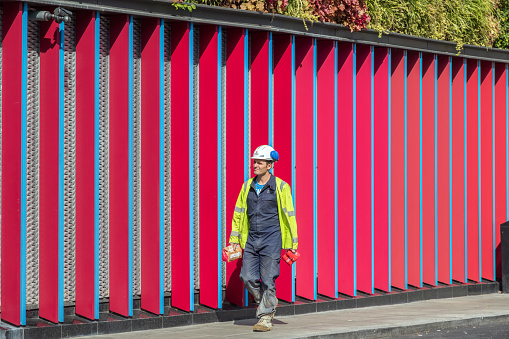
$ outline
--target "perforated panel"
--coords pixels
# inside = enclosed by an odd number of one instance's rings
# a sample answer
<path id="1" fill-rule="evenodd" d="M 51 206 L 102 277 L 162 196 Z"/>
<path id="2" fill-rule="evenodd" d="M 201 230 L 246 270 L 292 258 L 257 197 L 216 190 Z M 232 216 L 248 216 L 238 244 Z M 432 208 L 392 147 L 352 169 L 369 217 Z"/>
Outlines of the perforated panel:
<path id="1" fill-rule="evenodd" d="M 108 89 L 109 85 L 108 81 L 109 65 L 109 18 L 101 14 L 100 19 L 100 92 L 99 103 L 100 101 L 99 124 L 100 133 L 99 140 L 99 238 L 99 298 L 107 298 L 109 295 L 109 260 L 108 245 L 109 233 L 108 226 L 109 194 L 108 189 L 109 185 L 108 178 L 109 159 L 108 154 L 109 146 L 108 142 L 109 138 L 109 114 Z"/>
<path id="2" fill-rule="evenodd" d="M 193 139 L 194 147 L 193 151 L 194 167 L 194 215 L 194 269 L 195 289 L 199 289 L 200 284 L 199 275 L 199 269 L 200 265 L 199 256 L 199 179 L 199 83 L 198 85 L 199 77 L 199 27 L 194 26 L 194 35 L 193 40 L 194 44 L 193 59 L 193 107 L 194 111 L 193 118 L 193 128 L 194 132 Z"/>
<path id="3" fill-rule="evenodd" d="M 134 172 L 133 181 L 133 213 L 133 280 L 133 295 L 141 295 L 141 278 L 140 274 L 141 266 L 141 258 L 140 254 L 141 246 L 141 190 L 141 134 L 141 44 L 141 22 L 135 19 L 133 22 L 133 73 L 134 77 L 133 90 L 133 121 L 134 125 L 133 136 L 133 168 Z"/>
<path id="4" fill-rule="evenodd" d="M 227 30 L 222 27 L 221 56 L 221 109 L 222 107 L 221 116 L 221 168 L 222 184 L 221 199 L 222 203 L 221 218 L 222 222 L 221 229 L 222 227 L 221 240 L 222 248 L 226 247 L 226 173 L 226 151 L 225 153 L 226 145 L 226 52 Z M 226 288 L 226 263 L 222 261 L 222 286 Z"/>
<path id="5" fill-rule="evenodd" d="M 75 300 L 75 175 L 76 153 L 75 142 L 76 120 L 75 100 L 76 96 L 76 68 L 75 23 L 74 19 L 70 22 L 65 24 L 64 35 L 64 301 L 70 302 Z"/>
<path id="6" fill-rule="evenodd" d="M 39 23 L 35 21 L 28 21 L 28 27 L 27 32 L 28 36 L 27 45 L 28 51 L 27 56 L 28 60 L 27 89 L 27 197 L 27 225 L 26 248 L 26 301 L 28 305 L 36 305 L 39 301 L 39 236 L 39 225 L 38 216 L 39 194 L 38 190 L 39 184 L 39 76 Z"/>
<path id="7" fill-rule="evenodd" d="M 170 87 L 171 83 L 170 79 L 171 75 L 170 58 L 170 34 L 171 26 L 169 22 L 165 22 L 164 28 L 164 134 L 165 138 L 164 143 L 164 201 L 164 271 L 164 291 L 168 293 L 171 289 L 171 159 L 170 155 L 171 143 L 171 136 L 170 93 Z"/>

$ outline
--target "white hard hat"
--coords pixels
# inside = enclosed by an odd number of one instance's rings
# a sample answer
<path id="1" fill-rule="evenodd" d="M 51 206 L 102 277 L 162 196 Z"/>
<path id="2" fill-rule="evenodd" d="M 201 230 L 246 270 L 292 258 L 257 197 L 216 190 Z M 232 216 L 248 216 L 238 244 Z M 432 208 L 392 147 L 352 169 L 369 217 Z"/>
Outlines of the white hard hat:
<path id="1" fill-rule="evenodd" d="M 257 147 L 253 154 L 252 158 L 250 159 L 257 159 L 271 161 L 277 161 L 279 160 L 279 156 L 278 154 L 271 146 L 267 145 L 262 145 L 258 147 Z"/>

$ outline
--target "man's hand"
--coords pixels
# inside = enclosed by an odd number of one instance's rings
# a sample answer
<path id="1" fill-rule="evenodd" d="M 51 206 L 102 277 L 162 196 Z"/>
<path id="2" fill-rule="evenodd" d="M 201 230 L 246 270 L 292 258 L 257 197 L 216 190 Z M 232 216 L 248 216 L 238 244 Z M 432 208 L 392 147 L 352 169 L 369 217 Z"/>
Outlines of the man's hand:
<path id="1" fill-rule="evenodd" d="M 230 247 L 231 245 L 233 249 L 236 250 L 237 250 L 237 249 L 240 245 L 237 243 L 230 243 Z"/>

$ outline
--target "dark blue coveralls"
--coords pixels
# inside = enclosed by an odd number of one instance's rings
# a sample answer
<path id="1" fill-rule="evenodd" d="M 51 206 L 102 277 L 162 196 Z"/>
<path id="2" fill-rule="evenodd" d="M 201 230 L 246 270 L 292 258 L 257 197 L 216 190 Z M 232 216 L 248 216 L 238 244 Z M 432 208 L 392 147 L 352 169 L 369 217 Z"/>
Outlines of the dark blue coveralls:
<path id="1" fill-rule="evenodd" d="M 247 198 L 247 213 L 250 227 L 247 240 L 244 251 L 242 267 L 240 277 L 248 290 L 254 297 L 255 301 L 260 302 L 257 312 L 257 317 L 273 313 L 277 305 L 275 281 L 279 276 L 280 272 L 280 263 L 282 246 L 281 231 L 278 213 L 276 182 L 274 175 L 271 175 L 270 179 L 264 186 L 258 197 L 255 188 L 256 177 L 251 183 Z"/>

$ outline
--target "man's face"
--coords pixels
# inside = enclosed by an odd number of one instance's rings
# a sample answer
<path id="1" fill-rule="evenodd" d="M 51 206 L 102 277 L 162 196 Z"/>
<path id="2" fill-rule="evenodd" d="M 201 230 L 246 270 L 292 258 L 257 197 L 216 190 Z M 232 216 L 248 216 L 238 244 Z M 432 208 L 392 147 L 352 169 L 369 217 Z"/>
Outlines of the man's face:
<path id="1" fill-rule="evenodd" d="M 253 166 L 254 174 L 257 175 L 263 175 L 272 168 L 272 164 L 264 160 L 256 159 L 254 159 Z"/>

